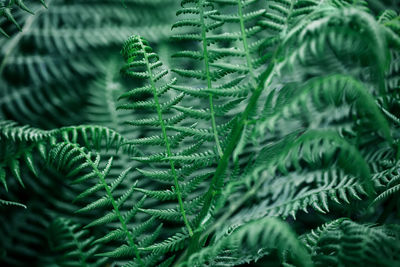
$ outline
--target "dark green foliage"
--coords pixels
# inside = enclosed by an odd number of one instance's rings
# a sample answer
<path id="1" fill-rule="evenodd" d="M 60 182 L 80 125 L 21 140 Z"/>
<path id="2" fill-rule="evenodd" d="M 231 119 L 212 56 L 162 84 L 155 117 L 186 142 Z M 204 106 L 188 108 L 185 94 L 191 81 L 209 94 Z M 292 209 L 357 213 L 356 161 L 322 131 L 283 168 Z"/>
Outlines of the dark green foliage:
<path id="1" fill-rule="evenodd" d="M 33 15 L 34 15 L 34 12 L 21 0 L 13 0 L 7 1 L 3 0 L 0 4 L 0 16 L 4 17 L 9 21 L 13 23 L 21 32 L 21 27 L 13 16 L 12 11 L 13 8 L 18 8 Z M 9 37 L 9 36 L 0 26 L 0 33 L 7 37 Z M 43 6 L 47 8 L 46 3 L 42 0 L 40 0 L 40 2 Z"/>
<path id="2" fill-rule="evenodd" d="M 347 266 L 350 265 L 362 265 L 371 266 L 375 265 L 382 266 L 391 266 L 396 265 L 399 260 L 398 256 L 399 248 L 399 230 L 398 225 L 393 225 L 389 224 L 381 226 L 370 224 L 358 224 L 348 219 L 341 218 L 328 223 L 299 238 L 306 244 L 306 245 L 311 254 L 316 266 L 337 265 Z"/>
<path id="3" fill-rule="evenodd" d="M 96 258 L 94 255 L 99 248 L 99 245 L 92 245 L 93 239 L 94 237 L 89 235 L 89 231 L 81 229 L 81 226 L 76 224 L 72 224 L 70 220 L 62 218 L 59 218 L 52 223 L 49 228 L 49 244 L 52 250 L 55 255 L 56 261 L 47 263 L 46 264 L 50 265 L 54 264 L 54 266 L 104 266 L 106 259 Z"/>
<path id="4" fill-rule="evenodd" d="M 21 1 L 0 1 L 0 112 L 0 240 L 0 265 L 9 266 L 364 266 L 396 266 L 400 264 L 399 173 L 400 145 L 400 21 L 396 1 L 308 0 L 161 0 L 53 1 L 25 3 Z"/>
<path id="5" fill-rule="evenodd" d="M 218 240 L 216 240 L 213 246 L 205 248 L 190 256 L 188 261 L 180 265 L 183 266 L 202 266 L 205 262 L 209 262 L 211 264 L 219 264 L 213 262 L 219 253 L 228 248 L 235 248 L 230 253 L 232 258 L 225 263 L 229 265 L 236 261 L 240 261 L 240 256 L 245 257 L 246 254 L 251 255 L 258 255 L 262 249 L 267 249 L 276 248 L 282 254 L 286 252 L 290 253 L 297 266 L 312 266 L 311 258 L 287 224 L 275 218 L 264 218 L 247 224 L 231 234 L 225 236 Z"/>

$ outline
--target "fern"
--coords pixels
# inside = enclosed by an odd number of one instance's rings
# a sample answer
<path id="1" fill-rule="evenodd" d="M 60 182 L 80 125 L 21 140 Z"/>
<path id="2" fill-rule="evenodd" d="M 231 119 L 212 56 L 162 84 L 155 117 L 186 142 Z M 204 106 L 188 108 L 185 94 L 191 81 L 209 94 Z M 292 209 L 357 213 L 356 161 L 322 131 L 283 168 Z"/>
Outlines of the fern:
<path id="1" fill-rule="evenodd" d="M 247 253 L 252 254 L 254 249 L 267 248 L 277 248 L 282 255 L 288 248 L 295 259 L 297 266 L 308 266 L 312 265 L 310 257 L 303 246 L 299 242 L 289 227 L 278 220 L 273 218 L 268 218 L 266 219 L 256 220 L 241 227 L 240 228 L 216 241 L 213 245 L 200 251 L 189 258 L 188 262 L 183 263 L 179 266 L 201 266 L 206 262 L 211 260 L 214 258 L 225 249 L 234 248 L 245 250 Z M 244 252 L 238 252 L 241 254 Z"/>
<path id="2" fill-rule="evenodd" d="M 399 161 L 400 157 L 399 68 L 400 33 L 398 7 L 390 1 L 317 0 L 191 0 L 171 1 L 151 0 L 95 1 L 46 1 L 47 8 L 40 7 L 40 2 L 0 1 L 0 32 L 10 38 L 0 38 L 0 179 L 3 185 L 0 189 L 0 262 L 6 266 L 272 266 L 331 266 L 363 265 L 395 266 L 399 264 Z M 36 13 L 32 17 L 26 8 Z"/>
<path id="3" fill-rule="evenodd" d="M 16 206 L 24 208 L 26 208 L 26 206 L 20 203 L 9 201 L 1 199 L 0 198 L 0 203 L 1 205 Z"/>
<path id="4" fill-rule="evenodd" d="M 348 219 L 339 219 L 324 225 L 310 234 L 302 237 L 317 265 L 328 264 L 337 264 L 341 265 L 354 264 L 380 264 L 385 266 L 389 266 L 398 260 L 396 255 L 398 250 L 398 228 L 390 229 L 390 226 L 360 225 Z"/>
<path id="5" fill-rule="evenodd" d="M 21 0 L 12 0 L 14 1 L 9 1 L 7 4 L 5 1 L 1 3 L 0 10 L 0 16 L 4 16 L 5 17 L 10 21 L 21 31 L 21 27 L 15 19 L 12 13 L 12 8 L 17 7 L 33 15 L 34 13 L 31 9 L 27 7 L 25 3 Z M 7 37 L 9 37 L 7 33 L 4 30 L 0 28 L 0 33 Z M 45 2 L 42 0 L 39 2 L 45 7 L 47 7 Z"/>
<path id="6" fill-rule="evenodd" d="M 127 62 L 126 70 L 122 69 L 128 76 L 136 78 L 143 78 L 149 80 L 149 86 L 152 91 L 154 102 L 146 103 L 136 108 L 148 108 L 150 104 L 157 112 L 157 118 L 145 119 L 141 121 L 151 121 L 150 125 L 155 125 L 161 127 L 163 141 L 166 151 L 166 156 L 169 162 L 171 174 L 173 176 L 174 190 L 179 203 L 179 208 L 184 222 L 190 235 L 193 235 L 192 230 L 187 218 L 183 204 L 180 186 L 178 180 L 178 174 L 175 165 L 175 159 L 172 158 L 171 145 L 166 130 L 166 126 L 169 124 L 174 124 L 180 120 L 181 114 L 169 117 L 168 119 L 164 117 L 164 113 L 168 110 L 171 105 L 170 103 L 160 103 L 159 97 L 164 91 L 162 87 L 157 87 L 157 82 L 167 74 L 167 70 L 159 70 L 162 63 L 158 60 L 158 56 L 154 53 L 152 53 L 151 49 L 145 41 L 139 37 L 133 37 L 124 44 L 123 53 Z M 179 103 L 182 98 L 178 95 L 171 103 Z M 165 85 L 168 91 L 169 85 Z M 128 123 L 132 124 L 132 120 Z"/>
<path id="7" fill-rule="evenodd" d="M 21 162 L 23 162 L 36 177 L 38 175 L 33 158 L 33 154 L 39 152 L 42 159 L 47 159 L 47 153 L 49 146 L 60 140 L 67 141 L 75 144 L 79 143 L 81 137 L 83 145 L 89 148 L 94 147 L 99 149 L 103 140 L 107 149 L 111 147 L 119 148 L 125 140 L 119 133 L 105 127 L 97 126 L 86 126 L 66 127 L 49 131 L 23 126 L 17 126 L 15 122 L 5 121 L 1 125 L 1 140 L 2 144 L 1 148 L 5 151 L 3 155 L 8 155 L 8 157 L 2 158 L 2 162 L 0 166 L 0 179 L 7 191 L 6 172 L 6 167 L 23 187 L 24 185 L 21 176 Z"/>
<path id="8" fill-rule="evenodd" d="M 127 224 L 139 209 L 135 206 L 127 212 L 124 217 L 121 214 L 121 208 L 129 197 L 134 191 L 132 187 L 117 198 L 113 196 L 113 192 L 118 186 L 127 176 L 127 171 L 121 174 L 121 176 L 111 186 L 107 184 L 105 178 L 108 174 L 111 168 L 112 162 L 112 158 L 109 159 L 104 169 L 105 170 L 100 170 L 100 155 L 97 155 L 94 159 L 92 154 L 77 146 L 69 143 L 60 143 L 51 150 L 50 155 L 50 160 L 58 167 L 68 167 L 73 169 L 66 176 L 73 176 L 86 168 L 90 168 L 92 171 L 73 181 L 76 183 L 80 183 L 86 180 L 95 178 L 99 179 L 99 183 L 88 189 L 79 195 L 78 198 L 85 197 L 98 191 L 104 189 L 107 195 L 79 210 L 81 212 L 112 205 L 113 210 L 112 214 L 107 214 L 103 217 L 91 223 L 88 227 L 94 225 L 110 222 L 117 220 L 121 221 L 123 235 L 127 240 L 130 249 L 134 252 L 139 263 L 141 262 L 140 254 L 134 241 L 132 234 L 127 228 Z M 117 249 L 112 253 L 107 253 L 110 255 L 120 255 L 125 249 L 126 246 Z"/>
<path id="9" fill-rule="evenodd" d="M 104 260 L 96 261 L 93 256 L 100 246 L 89 247 L 94 238 L 88 237 L 89 231 L 85 230 L 81 230 L 79 225 L 74 224 L 70 221 L 63 218 L 59 218 L 51 224 L 49 231 L 50 241 L 49 239 L 50 245 L 55 253 L 59 255 L 57 258 L 57 263 L 61 266 L 101 266 L 104 264 Z"/>

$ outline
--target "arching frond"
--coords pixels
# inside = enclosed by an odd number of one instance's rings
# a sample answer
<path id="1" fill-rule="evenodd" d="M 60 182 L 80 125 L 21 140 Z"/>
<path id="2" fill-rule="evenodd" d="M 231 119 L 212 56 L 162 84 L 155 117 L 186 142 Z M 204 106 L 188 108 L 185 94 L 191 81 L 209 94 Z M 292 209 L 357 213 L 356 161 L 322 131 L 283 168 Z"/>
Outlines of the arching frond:
<path id="1" fill-rule="evenodd" d="M 399 252 L 398 242 L 399 234 L 397 229 L 390 230 L 384 226 L 377 226 L 369 224 L 358 224 L 348 219 L 340 219 L 326 224 L 320 228 L 302 237 L 310 252 L 314 261 L 318 265 L 326 264 L 331 265 L 337 265 L 362 264 L 371 265 L 378 264 L 384 266 L 390 266 L 398 261 L 398 250 Z"/>
<path id="2" fill-rule="evenodd" d="M 262 249 L 278 249 L 279 253 L 283 254 L 287 250 L 293 257 L 296 263 L 296 266 L 312 266 L 310 255 L 306 251 L 305 247 L 301 245 L 288 225 L 277 219 L 271 218 L 265 218 L 267 219 L 256 220 L 244 225 L 218 240 L 206 248 L 190 256 L 187 262 L 181 264 L 180 266 L 203 266 L 206 262 L 210 263 L 224 250 L 232 248 L 244 250 L 251 255 L 251 251 Z"/>

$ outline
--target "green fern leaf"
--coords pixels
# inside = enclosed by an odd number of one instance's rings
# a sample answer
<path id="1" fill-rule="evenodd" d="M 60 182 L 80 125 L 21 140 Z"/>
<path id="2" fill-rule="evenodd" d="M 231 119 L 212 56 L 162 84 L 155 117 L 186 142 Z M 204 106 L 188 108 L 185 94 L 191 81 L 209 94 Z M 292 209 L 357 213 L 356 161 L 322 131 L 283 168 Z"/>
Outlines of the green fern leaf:
<path id="1" fill-rule="evenodd" d="M 185 242 L 189 237 L 190 236 L 186 233 L 182 233 L 178 232 L 173 236 L 170 237 L 161 243 L 155 244 L 151 246 L 144 248 L 143 249 L 143 250 L 148 251 L 148 250 L 152 251 L 166 253 L 164 252 L 176 251 L 181 249 L 185 246 Z"/>
<path id="2" fill-rule="evenodd" d="M 280 253 L 284 253 L 287 249 L 295 258 L 297 266 L 313 266 L 310 255 L 298 240 L 288 225 L 279 220 L 271 218 L 264 218 L 264 219 L 253 221 L 235 230 L 231 234 L 226 236 L 221 239 L 217 240 L 213 244 L 206 248 L 191 256 L 187 262 L 181 264 L 180 266 L 202 266 L 205 262 L 209 262 L 219 254 L 225 248 L 239 246 L 243 249 L 250 252 L 255 249 L 261 248 L 277 248 Z"/>
<path id="3" fill-rule="evenodd" d="M 99 249 L 99 245 L 91 247 L 91 242 L 93 239 L 90 235 L 89 231 L 81 229 L 79 225 L 73 224 L 69 219 L 59 218 L 50 225 L 49 232 L 51 237 L 50 244 L 54 253 L 56 254 L 56 263 L 62 266 L 101 266 L 106 263 L 107 259 L 96 259 L 94 256 Z"/>

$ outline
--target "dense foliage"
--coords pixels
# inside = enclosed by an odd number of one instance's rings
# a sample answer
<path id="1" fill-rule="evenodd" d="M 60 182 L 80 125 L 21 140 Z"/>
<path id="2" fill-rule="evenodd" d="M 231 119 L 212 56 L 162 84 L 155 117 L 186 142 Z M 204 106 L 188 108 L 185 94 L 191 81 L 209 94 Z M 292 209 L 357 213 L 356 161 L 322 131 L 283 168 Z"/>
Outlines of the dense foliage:
<path id="1" fill-rule="evenodd" d="M 0 0 L 0 266 L 372 266 L 399 266 L 400 262 L 400 17 L 397 1 L 333 0 L 74 0 L 48 0 L 44 1 Z"/>

